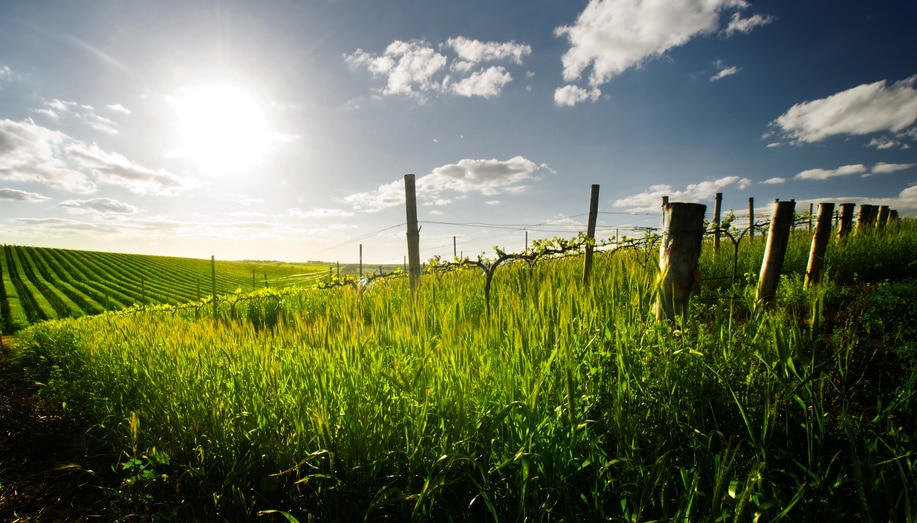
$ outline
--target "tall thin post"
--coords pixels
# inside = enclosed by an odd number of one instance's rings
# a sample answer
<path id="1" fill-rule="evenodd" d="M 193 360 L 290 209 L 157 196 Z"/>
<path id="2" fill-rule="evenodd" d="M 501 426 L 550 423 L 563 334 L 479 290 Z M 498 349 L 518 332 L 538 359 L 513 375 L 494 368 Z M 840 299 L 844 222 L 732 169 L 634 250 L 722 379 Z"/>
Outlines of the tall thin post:
<path id="1" fill-rule="evenodd" d="M 720 244 L 720 233 L 721 213 L 722 193 L 716 193 L 715 196 L 714 219 L 714 248 L 715 252 L 718 252 Z"/>
<path id="2" fill-rule="evenodd" d="M 804 283 L 804 289 L 808 289 L 810 285 L 816 285 L 820 283 L 823 274 L 824 260 L 826 250 L 828 242 L 831 236 L 832 222 L 834 207 L 834 203 L 819 203 L 816 227 L 812 242 Z"/>
<path id="3" fill-rule="evenodd" d="M 749 237 L 750 239 L 754 238 L 755 229 L 754 224 L 754 200 L 753 196 L 748 198 L 749 220 Z"/>
<path id="4" fill-rule="evenodd" d="M 406 202 L 407 234 L 408 252 L 410 276 L 410 286 L 413 294 L 419 284 L 420 280 L 421 270 L 419 252 L 419 233 L 416 202 L 415 174 L 404 174 Z"/>
<path id="5" fill-rule="evenodd" d="M 855 205 L 854 203 L 840 203 L 840 213 L 836 240 L 840 241 L 849 235 L 851 229 L 853 216 L 853 212 Z"/>
<path id="6" fill-rule="evenodd" d="M 676 202 L 666 204 L 663 221 L 666 225 L 663 231 L 660 252 L 661 287 L 655 309 L 657 319 L 667 319 L 674 322 L 676 315 L 684 317 L 687 312 L 689 297 L 698 276 L 698 264 L 704 232 L 703 223 L 707 205 Z"/>
<path id="7" fill-rule="evenodd" d="M 877 219 L 876 224 L 876 228 L 880 229 L 884 227 L 887 223 L 889 214 L 889 206 L 885 205 L 879 205 L 878 208 Z"/>
<path id="8" fill-rule="evenodd" d="M 772 302 L 776 297 L 776 293 L 779 281 L 779 277 L 785 255 L 794 218 L 795 201 L 782 202 L 778 200 L 775 203 L 765 249 L 764 258 L 761 269 L 757 291 L 757 299 L 767 303 Z"/>
<path id="9" fill-rule="evenodd" d="M 594 183 L 591 187 L 590 197 L 589 214 L 587 228 L 587 241 L 589 241 L 586 246 L 585 253 L 583 271 L 583 281 L 584 287 L 588 286 L 590 282 L 593 258 L 595 233 L 599 200 L 599 185 Z"/>
<path id="10" fill-rule="evenodd" d="M 862 204 L 859 208 L 857 217 L 856 232 L 858 234 L 862 233 L 869 228 L 872 205 Z"/>
<path id="11" fill-rule="evenodd" d="M 458 258 L 457 249 L 457 245 L 456 236 L 453 236 L 453 258 L 456 259 Z"/>
<path id="12" fill-rule="evenodd" d="M 363 277 L 363 253 L 362 244 L 359 244 L 359 279 L 363 280 L 362 279 Z"/>
<path id="13" fill-rule="evenodd" d="M 218 315 L 218 307 L 217 292 L 216 281 L 215 260 L 215 256 L 212 255 L 211 260 L 211 277 L 212 289 L 213 313 L 213 318 L 216 322 Z"/>
<path id="14" fill-rule="evenodd" d="M 256 270 L 254 267 L 252 270 L 252 287 L 253 293 L 256 289 Z"/>
<path id="15" fill-rule="evenodd" d="M 667 196 L 662 196 L 662 230 L 664 231 L 666 227 L 666 210 L 669 203 L 669 196 L 665 195 Z"/>
<path id="16" fill-rule="evenodd" d="M 814 211 L 813 203 L 809 203 L 808 218 L 807 229 L 810 233 L 812 231 L 813 221 L 813 209 Z"/>

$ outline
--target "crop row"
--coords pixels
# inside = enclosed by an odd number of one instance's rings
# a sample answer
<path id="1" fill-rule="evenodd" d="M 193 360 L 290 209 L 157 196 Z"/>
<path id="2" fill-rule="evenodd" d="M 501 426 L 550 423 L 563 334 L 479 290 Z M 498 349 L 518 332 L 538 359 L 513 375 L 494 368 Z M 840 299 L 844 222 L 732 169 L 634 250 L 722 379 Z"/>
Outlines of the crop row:
<path id="1" fill-rule="evenodd" d="M 217 262 L 211 260 L 4 245 L 2 252 L 0 298 L 0 320 L 4 332 L 11 332 L 28 324 L 48 319 L 97 314 L 107 310 L 117 310 L 135 305 L 173 305 L 201 299 L 216 290 L 219 295 L 267 287 L 287 287 L 325 274 L 323 267 L 277 263 Z"/>

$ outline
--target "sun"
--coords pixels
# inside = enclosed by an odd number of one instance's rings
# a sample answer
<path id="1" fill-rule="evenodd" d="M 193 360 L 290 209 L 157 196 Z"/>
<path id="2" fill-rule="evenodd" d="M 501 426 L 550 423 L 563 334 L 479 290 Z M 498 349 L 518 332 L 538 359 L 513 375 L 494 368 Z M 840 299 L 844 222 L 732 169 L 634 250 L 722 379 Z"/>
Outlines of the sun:
<path id="1" fill-rule="evenodd" d="M 199 86 L 179 88 L 174 95 L 166 98 L 175 112 L 175 147 L 167 155 L 171 157 L 183 158 L 193 163 L 202 174 L 217 176 L 239 174 L 261 163 L 273 146 L 274 136 L 269 126 L 266 112 L 257 98 L 241 87 L 229 83 L 219 82 Z"/>

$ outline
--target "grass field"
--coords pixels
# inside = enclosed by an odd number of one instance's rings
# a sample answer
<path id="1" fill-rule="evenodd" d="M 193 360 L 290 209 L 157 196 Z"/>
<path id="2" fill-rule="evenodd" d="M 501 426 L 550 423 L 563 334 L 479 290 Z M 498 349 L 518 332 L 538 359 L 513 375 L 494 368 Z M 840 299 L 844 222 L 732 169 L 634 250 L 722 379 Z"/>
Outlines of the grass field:
<path id="1" fill-rule="evenodd" d="M 313 285 L 317 279 L 328 275 L 328 265 L 243 261 L 216 261 L 216 279 L 214 283 L 210 260 L 28 247 L 5 245 L 0 254 L 0 269 L 3 273 L 0 299 L 0 328 L 8 334 L 37 321 L 96 314 L 105 311 L 118 310 L 138 305 L 179 304 L 199 300 L 212 294 L 215 282 L 217 294 L 226 295 L 242 291 L 249 292 L 268 287 L 276 289 L 300 285 Z"/>
<path id="2" fill-rule="evenodd" d="M 495 272 L 490 311 L 485 306 L 480 271 L 471 269 L 426 276 L 413 297 L 405 278 L 383 279 L 363 288 L 305 289 L 283 293 L 264 289 L 242 302 L 220 301 L 216 316 L 196 309 L 169 308 L 41 322 L 18 333 L 14 344 L 22 371 L 43 384 L 42 396 L 85 424 L 71 467 L 105 489 L 111 500 L 107 518 L 143 513 L 160 520 L 248 521 L 260 516 L 277 520 L 634 521 L 917 521 L 915 453 L 917 394 L 917 224 L 905 220 L 881 232 L 853 237 L 829 247 L 825 285 L 804 291 L 801 283 L 811 235 L 793 234 L 776 303 L 768 308 L 754 302 L 754 285 L 764 242 L 741 243 L 737 266 L 730 245 L 715 254 L 706 244 L 701 258 L 701 281 L 686 322 L 675 326 L 654 319 L 658 277 L 654 249 L 598 253 L 590 288 L 581 287 L 582 258 L 510 264 Z"/>

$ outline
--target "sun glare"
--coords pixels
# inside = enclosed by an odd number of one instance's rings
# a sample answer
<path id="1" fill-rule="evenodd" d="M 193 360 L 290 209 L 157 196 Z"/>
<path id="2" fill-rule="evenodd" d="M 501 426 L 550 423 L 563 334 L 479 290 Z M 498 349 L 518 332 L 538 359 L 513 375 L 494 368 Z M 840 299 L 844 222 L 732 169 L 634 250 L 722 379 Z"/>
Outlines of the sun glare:
<path id="1" fill-rule="evenodd" d="M 271 148 L 272 133 L 269 128 L 266 114 L 257 99 L 241 88 L 225 83 L 180 88 L 173 97 L 166 98 L 176 112 L 176 148 L 169 152 L 169 156 L 188 159 L 204 174 L 213 175 L 228 175 L 237 174 L 260 163 Z"/>

